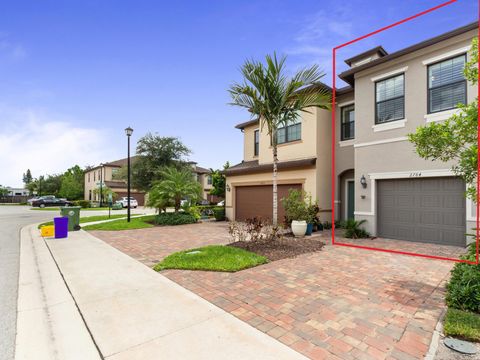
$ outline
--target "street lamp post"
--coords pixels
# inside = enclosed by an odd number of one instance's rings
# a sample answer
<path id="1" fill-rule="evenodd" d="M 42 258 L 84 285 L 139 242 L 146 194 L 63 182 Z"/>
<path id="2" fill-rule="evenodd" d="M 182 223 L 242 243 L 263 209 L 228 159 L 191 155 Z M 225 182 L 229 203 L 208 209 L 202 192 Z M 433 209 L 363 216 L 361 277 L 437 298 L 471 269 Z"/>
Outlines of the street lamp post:
<path id="1" fill-rule="evenodd" d="M 130 158 L 130 138 L 134 130 L 130 127 L 125 128 L 125 132 L 127 136 L 127 189 L 127 222 L 130 222 L 131 212 L 130 205 L 131 183 L 131 179 Z"/>

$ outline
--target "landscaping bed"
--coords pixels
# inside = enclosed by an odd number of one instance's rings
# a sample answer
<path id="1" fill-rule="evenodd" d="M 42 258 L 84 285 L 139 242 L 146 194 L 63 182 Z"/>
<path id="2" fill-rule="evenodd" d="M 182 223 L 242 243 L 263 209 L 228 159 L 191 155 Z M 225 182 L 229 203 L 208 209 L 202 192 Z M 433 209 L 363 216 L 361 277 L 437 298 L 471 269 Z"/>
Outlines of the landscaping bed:
<path id="1" fill-rule="evenodd" d="M 228 246 L 234 247 L 246 250 L 265 257 L 272 261 L 295 257 L 299 255 L 320 251 L 325 244 L 318 240 L 305 237 L 303 238 L 295 238 L 292 236 L 287 236 L 271 241 L 239 241 L 229 244 Z"/>

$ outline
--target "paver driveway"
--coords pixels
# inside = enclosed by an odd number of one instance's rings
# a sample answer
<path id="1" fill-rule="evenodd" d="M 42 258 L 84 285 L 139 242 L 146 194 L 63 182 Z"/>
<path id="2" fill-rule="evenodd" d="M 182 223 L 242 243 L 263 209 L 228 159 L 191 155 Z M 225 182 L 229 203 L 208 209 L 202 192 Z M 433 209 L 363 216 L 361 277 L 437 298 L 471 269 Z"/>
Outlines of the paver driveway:
<path id="1" fill-rule="evenodd" d="M 434 328 L 444 308 L 444 283 L 453 264 L 449 262 L 328 245 L 320 252 L 303 255 L 293 259 L 285 259 L 236 273 L 197 272 L 169 270 L 162 274 L 273 337 L 313 359 L 422 359 L 428 350 Z M 148 265 L 172 252 L 205 244 L 228 242 L 226 224 L 207 223 L 194 225 L 115 232 L 91 232 L 96 236 Z M 418 250 L 428 253 L 438 246 L 422 244 Z M 441 253 L 458 252 L 459 248 L 444 248 Z"/>

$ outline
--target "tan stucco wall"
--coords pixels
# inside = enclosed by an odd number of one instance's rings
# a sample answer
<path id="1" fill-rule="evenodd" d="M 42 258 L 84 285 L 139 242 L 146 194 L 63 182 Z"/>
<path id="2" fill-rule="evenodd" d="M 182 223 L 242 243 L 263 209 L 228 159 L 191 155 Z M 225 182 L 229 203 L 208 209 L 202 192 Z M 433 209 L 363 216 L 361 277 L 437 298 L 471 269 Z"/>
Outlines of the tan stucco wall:
<path id="1" fill-rule="evenodd" d="M 229 176 L 227 179 L 227 184 L 230 189 L 231 190 L 226 192 L 226 216 L 230 219 L 234 219 L 235 203 L 235 186 L 262 185 L 267 185 L 272 184 L 272 172 L 264 172 L 264 173 L 240 175 L 238 176 Z M 316 169 L 313 167 L 306 169 L 286 170 L 278 171 L 278 184 L 299 183 L 303 184 L 303 189 L 313 197 L 311 198 L 317 198 L 316 187 Z"/>
<path id="2" fill-rule="evenodd" d="M 89 201 L 89 191 L 92 191 L 98 187 L 96 183 L 100 181 L 100 174 L 101 168 L 97 168 L 84 173 L 84 179 L 85 186 L 84 191 L 84 199 Z M 117 167 L 104 166 L 102 169 L 102 179 L 105 183 L 105 181 L 112 181 L 112 172 L 116 169 L 120 169 Z M 98 201 L 99 197 L 92 194 L 92 201 Z M 95 172 L 95 178 L 93 177 Z M 90 182 L 89 179 L 89 174 L 90 176 Z"/>
<path id="3" fill-rule="evenodd" d="M 243 129 L 244 141 L 244 160 L 246 161 L 250 161 L 258 159 L 258 156 L 254 156 L 254 134 L 255 130 L 259 129 L 260 124 L 253 124 L 253 125 L 246 127 Z M 260 138 L 260 145 L 262 141 Z"/>
<path id="4" fill-rule="evenodd" d="M 325 220 L 331 220 L 327 217 L 331 215 L 331 199 L 332 183 L 331 179 L 332 169 L 332 154 L 331 143 L 332 135 L 331 112 L 327 110 L 316 109 L 316 143 L 316 172 L 317 176 L 316 187 L 316 197 L 319 207 L 323 210 L 322 217 Z"/>

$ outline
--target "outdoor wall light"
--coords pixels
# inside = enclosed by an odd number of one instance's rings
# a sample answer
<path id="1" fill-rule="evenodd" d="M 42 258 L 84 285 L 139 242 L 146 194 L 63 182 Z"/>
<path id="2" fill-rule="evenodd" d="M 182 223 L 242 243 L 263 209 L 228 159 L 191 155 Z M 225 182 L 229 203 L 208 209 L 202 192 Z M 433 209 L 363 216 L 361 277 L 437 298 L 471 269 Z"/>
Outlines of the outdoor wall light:
<path id="1" fill-rule="evenodd" d="M 226 188 L 226 189 L 229 193 L 231 190 L 231 189 L 229 185 L 227 183 Z"/>
<path id="2" fill-rule="evenodd" d="M 364 189 L 367 188 L 367 183 L 366 179 L 364 175 L 363 174 L 360 180 L 360 183 Z"/>

